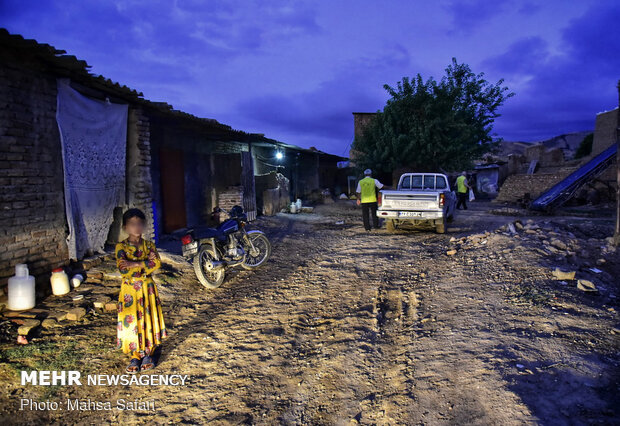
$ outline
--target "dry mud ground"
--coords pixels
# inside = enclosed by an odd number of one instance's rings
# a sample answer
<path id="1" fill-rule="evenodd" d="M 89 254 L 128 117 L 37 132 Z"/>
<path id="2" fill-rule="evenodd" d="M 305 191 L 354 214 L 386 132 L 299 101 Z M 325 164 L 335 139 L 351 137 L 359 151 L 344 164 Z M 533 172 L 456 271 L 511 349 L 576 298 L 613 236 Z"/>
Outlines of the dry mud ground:
<path id="1" fill-rule="evenodd" d="M 584 293 L 572 283 L 553 281 L 550 270 L 559 259 L 550 259 L 509 235 L 497 234 L 486 244 L 448 256 L 452 239 L 496 229 L 515 218 L 489 215 L 487 204 L 478 203 L 459 216 L 443 236 L 429 231 L 390 235 L 384 229 L 367 234 L 361 226 L 360 211 L 348 201 L 319 207 L 314 214 L 280 215 L 254 222 L 272 238 L 273 254 L 268 266 L 256 271 L 232 273 L 219 289 L 205 291 L 177 255 L 165 254 L 166 263 L 157 280 L 170 333 L 153 374 L 188 374 L 186 386 L 67 386 L 50 389 L 20 385 L 16 371 L 29 365 L 28 360 L 0 362 L 2 423 L 125 424 L 148 423 L 275 424 L 620 424 L 620 418 L 618 321 L 619 269 L 618 253 L 607 253 L 598 294 Z M 85 373 L 122 374 L 127 359 L 113 348 L 115 341 L 115 314 L 89 314 L 83 323 L 45 332 L 31 343 L 26 355 L 38 359 L 37 368 L 76 369 Z M 154 401 L 155 411 L 44 411 L 19 410 L 20 398 L 63 403 L 68 397 L 111 402 L 114 407 L 118 399 Z M 612 231 L 612 219 L 539 218 L 535 221 L 555 220 L 577 229 L 583 224 L 601 240 Z M 50 354 L 54 362 L 36 351 L 52 341 L 63 355 Z M 166 244 L 172 254 L 180 248 L 175 242 Z M 68 357 L 67 344 L 78 360 Z"/>

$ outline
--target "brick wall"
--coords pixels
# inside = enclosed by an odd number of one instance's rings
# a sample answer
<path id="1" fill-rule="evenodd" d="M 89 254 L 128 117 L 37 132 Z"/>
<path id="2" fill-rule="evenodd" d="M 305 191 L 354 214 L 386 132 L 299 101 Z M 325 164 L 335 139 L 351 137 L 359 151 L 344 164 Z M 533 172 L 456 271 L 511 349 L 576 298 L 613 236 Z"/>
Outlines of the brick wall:
<path id="1" fill-rule="evenodd" d="M 530 175 L 512 175 L 508 177 L 500 188 L 499 193 L 494 201 L 499 203 L 504 202 L 513 203 L 524 197 L 526 193 L 530 194 L 531 199 L 534 199 L 570 174 L 575 169 L 571 168 L 560 172 L 554 173 L 545 173 Z"/>
<path id="2" fill-rule="evenodd" d="M 155 235 L 154 228 L 154 221 L 152 205 L 152 194 L 153 192 L 150 165 L 151 167 L 150 133 L 150 129 L 149 120 L 142 109 L 130 107 L 128 115 L 126 179 L 127 184 L 126 199 L 127 203 L 126 208 L 139 208 L 144 212 L 147 219 L 147 225 L 145 229 L 143 237 L 147 239 L 153 239 Z"/>
<path id="3" fill-rule="evenodd" d="M 65 238 L 67 234 L 64 204 L 63 176 L 60 137 L 55 117 L 56 109 L 56 81 L 54 77 L 29 70 L 16 68 L 0 63 L 0 185 L 2 189 L 0 196 L 0 287 L 6 286 L 8 278 L 14 274 L 14 266 L 19 263 L 26 263 L 32 275 L 39 276 L 37 282 L 47 281 L 51 269 L 68 264 L 68 252 Z"/>
<path id="4" fill-rule="evenodd" d="M 218 206 L 225 211 L 229 211 L 232 207 L 236 205 L 243 206 L 243 186 L 231 186 L 220 192 L 218 196 Z M 226 220 L 227 216 L 223 213 L 220 217 L 220 221 Z"/>
<path id="5" fill-rule="evenodd" d="M 25 68 L 20 68 L 2 64 L 0 68 L 0 184 L 2 188 L 0 195 L 0 287 L 5 287 L 10 276 L 14 275 L 15 264 L 26 263 L 40 286 L 48 281 L 51 269 L 70 264 L 66 242 L 67 230 L 64 202 L 64 186 L 61 143 L 56 118 L 57 93 L 55 76 Z M 121 206 L 123 211 L 130 207 L 137 207 L 144 211 L 147 217 L 147 226 L 144 237 L 150 239 L 154 238 L 150 165 L 150 145 L 149 122 L 142 110 L 130 107 L 128 119 L 127 172 L 126 204 Z M 123 232 L 117 233 L 122 238 L 126 237 Z"/>

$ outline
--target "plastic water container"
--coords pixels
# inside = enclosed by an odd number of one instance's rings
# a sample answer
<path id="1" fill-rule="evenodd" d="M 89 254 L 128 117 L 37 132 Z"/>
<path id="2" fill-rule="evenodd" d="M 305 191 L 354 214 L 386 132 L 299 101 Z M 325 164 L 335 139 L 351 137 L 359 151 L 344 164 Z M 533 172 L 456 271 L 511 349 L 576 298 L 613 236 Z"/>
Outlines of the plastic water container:
<path id="1" fill-rule="evenodd" d="M 298 198 L 296 201 L 296 207 L 297 211 L 300 211 L 302 206 L 302 202 L 301 199 Z"/>
<path id="2" fill-rule="evenodd" d="M 293 213 L 297 213 L 297 208 L 296 203 L 292 202 L 290 206 L 290 212 Z"/>
<path id="3" fill-rule="evenodd" d="M 27 264 L 17 264 L 15 268 L 15 276 L 8 279 L 8 309 L 16 311 L 31 309 L 35 306 L 35 278 L 29 275 Z"/>
<path id="4" fill-rule="evenodd" d="M 69 278 L 62 268 L 59 268 L 52 270 L 51 280 L 50 278 L 52 289 L 52 293 L 55 295 L 62 295 L 67 294 L 70 290 Z"/>
<path id="5" fill-rule="evenodd" d="M 75 274 L 71 280 L 71 284 L 73 288 L 78 288 L 84 279 L 84 277 L 80 274 Z"/>

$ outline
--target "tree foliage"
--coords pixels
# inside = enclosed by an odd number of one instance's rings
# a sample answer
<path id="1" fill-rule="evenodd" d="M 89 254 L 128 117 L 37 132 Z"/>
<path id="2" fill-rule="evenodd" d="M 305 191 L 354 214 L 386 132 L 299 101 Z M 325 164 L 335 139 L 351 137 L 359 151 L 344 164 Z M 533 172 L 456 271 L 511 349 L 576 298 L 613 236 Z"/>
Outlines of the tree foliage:
<path id="1" fill-rule="evenodd" d="M 425 82 L 420 74 L 411 81 L 407 76 L 398 82 L 396 88 L 384 85 L 391 98 L 387 102 L 383 110 L 378 112 L 365 129 L 362 136 L 354 139 L 355 163 L 360 169 L 371 168 L 380 172 L 391 172 L 396 168 L 409 167 L 419 171 L 452 171 L 468 168 L 473 160 L 497 148 L 499 141 L 493 141 L 491 134 L 495 118 L 499 117 L 497 110 L 513 93 L 508 93 L 508 87 L 502 87 L 503 78 L 494 85 L 483 79 L 484 73 L 474 74 L 466 64 L 459 64 L 453 57 L 451 65 L 446 68 L 446 74 L 439 83 L 431 77 Z"/>

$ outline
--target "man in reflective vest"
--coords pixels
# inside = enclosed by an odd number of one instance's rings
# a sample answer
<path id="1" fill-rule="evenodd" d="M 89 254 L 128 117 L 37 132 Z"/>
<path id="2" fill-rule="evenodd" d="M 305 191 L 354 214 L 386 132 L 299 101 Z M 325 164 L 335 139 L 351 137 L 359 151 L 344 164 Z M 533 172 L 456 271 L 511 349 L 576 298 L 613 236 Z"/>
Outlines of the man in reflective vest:
<path id="1" fill-rule="evenodd" d="M 385 186 L 378 180 L 371 177 L 372 173 L 371 169 L 366 169 L 364 172 L 365 177 L 358 183 L 356 191 L 357 195 L 357 204 L 362 206 L 362 212 L 364 227 L 369 232 L 371 228 L 369 217 L 369 213 L 372 217 L 374 229 L 379 229 L 379 221 L 376 214 L 377 208 L 377 197 L 375 188 L 381 189 Z"/>
<path id="2" fill-rule="evenodd" d="M 463 171 L 460 176 L 458 176 L 456 180 L 458 201 L 456 207 L 458 209 L 460 209 L 461 204 L 465 210 L 467 210 L 467 206 L 466 202 L 469 194 L 469 189 L 471 188 L 467 180 L 465 171 Z"/>

